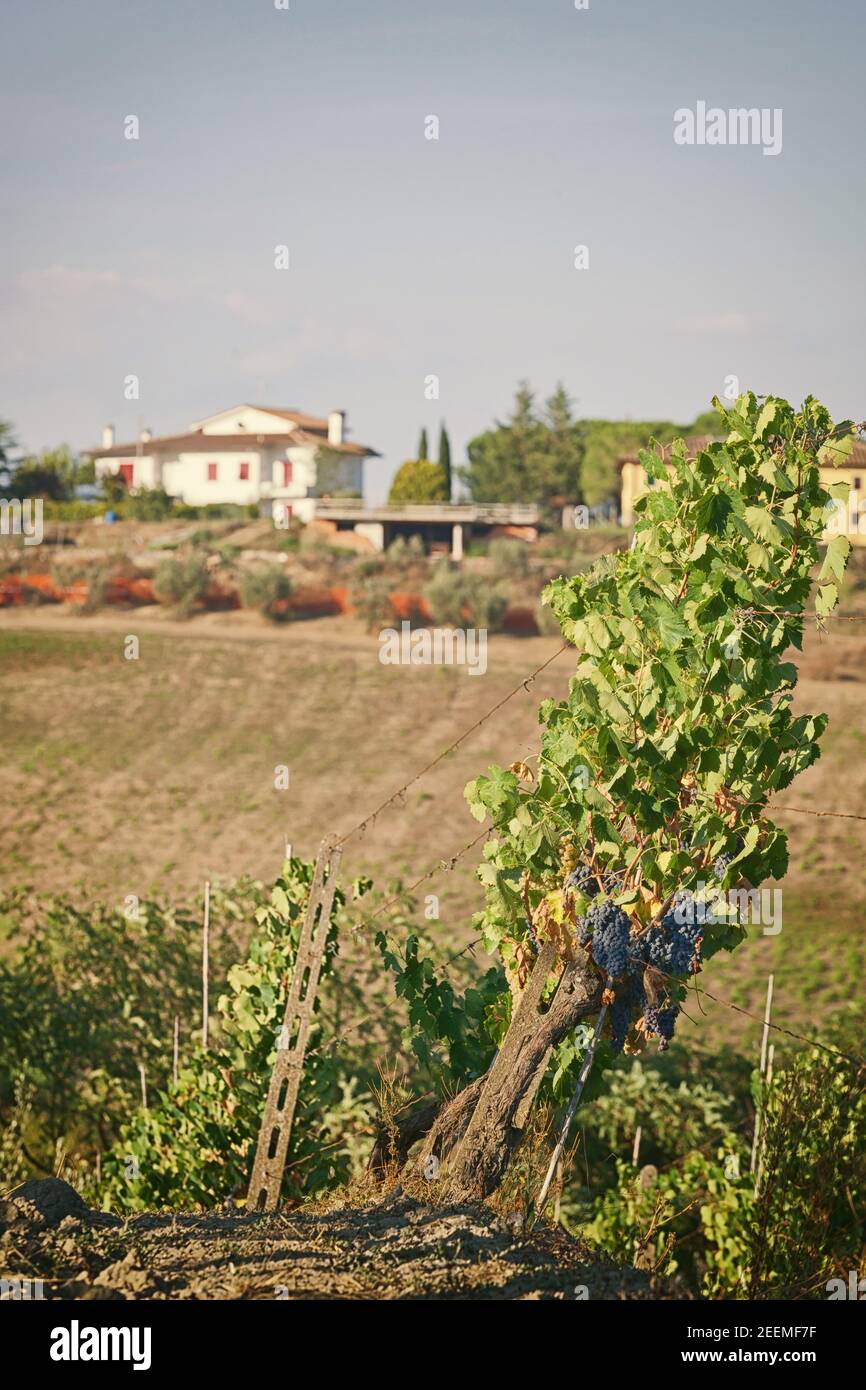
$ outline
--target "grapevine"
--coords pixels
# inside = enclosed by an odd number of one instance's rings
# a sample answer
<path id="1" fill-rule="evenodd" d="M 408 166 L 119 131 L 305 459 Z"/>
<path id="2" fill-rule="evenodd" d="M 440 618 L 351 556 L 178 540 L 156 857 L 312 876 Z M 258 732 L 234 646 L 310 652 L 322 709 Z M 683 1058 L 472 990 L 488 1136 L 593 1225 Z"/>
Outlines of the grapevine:
<path id="1" fill-rule="evenodd" d="M 851 546 L 846 536 L 836 535 L 824 546 L 826 521 L 847 484 L 825 486 L 820 471 L 845 460 L 854 438 L 850 421 L 834 426 L 825 408 L 810 397 L 798 411 L 777 397 L 757 398 L 749 392 L 729 408 L 716 401 L 723 438 L 690 457 L 681 441 L 666 455 L 644 451 L 640 458 L 653 485 L 640 500 L 633 548 L 599 558 L 587 572 L 553 581 L 543 594 L 578 656 L 568 695 L 542 704 L 539 775 L 531 785 L 510 769 L 492 768 L 465 789 L 473 816 L 493 822 L 479 874 L 487 897 L 477 920 L 488 948 L 507 957 L 521 943 L 536 951 L 543 936 L 603 980 L 613 1051 L 642 1046 L 652 1036 L 663 1049 L 672 1039 L 688 982 L 720 950 L 733 950 L 745 937 L 745 928 L 720 901 L 724 888 L 783 878 L 787 867 L 787 836 L 766 814 L 768 801 L 819 756 L 826 715 L 793 713 L 797 669 L 783 654 L 802 645 L 806 607 L 824 618 L 834 609 Z"/>

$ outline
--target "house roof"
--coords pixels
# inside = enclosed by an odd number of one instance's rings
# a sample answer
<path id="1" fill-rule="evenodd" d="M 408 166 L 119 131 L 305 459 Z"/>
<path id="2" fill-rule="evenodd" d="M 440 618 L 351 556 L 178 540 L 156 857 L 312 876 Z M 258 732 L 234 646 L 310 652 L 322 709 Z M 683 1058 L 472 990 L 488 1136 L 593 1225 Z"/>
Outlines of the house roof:
<path id="1" fill-rule="evenodd" d="M 327 418 L 316 417 L 294 409 L 279 408 L 249 403 L 245 403 L 246 407 L 292 421 L 301 427 L 327 432 L 328 426 Z"/>
<path id="2" fill-rule="evenodd" d="M 850 456 L 838 467 L 854 467 L 861 468 L 866 467 L 866 440 L 855 439 Z"/>
<path id="3" fill-rule="evenodd" d="M 320 445 L 334 452 L 375 457 L 381 456 L 378 452 L 366 446 L 350 441 L 344 441 L 340 443 L 329 443 L 326 434 L 299 428 L 292 432 L 290 437 L 293 442 Z"/>
<path id="4" fill-rule="evenodd" d="M 250 402 L 244 402 L 240 404 L 192 422 L 192 428 L 196 430 L 211 422 L 219 420 L 221 416 L 229 415 L 240 409 L 252 410 L 287 421 L 302 428 L 306 428 L 319 432 L 328 432 L 328 418 L 314 416 L 294 408 L 276 407 Z"/>
<path id="5" fill-rule="evenodd" d="M 154 437 L 148 440 L 118 443 L 106 448 L 91 449 L 84 452 L 92 459 L 122 457 L 148 456 L 154 452 L 241 452 L 260 449 L 272 443 L 287 447 L 295 445 L 316 445 L 341 453 L 357 456 L 380 457 L 377 452 L 365 445 L 348 441 L 338 444 L 328 444 L 326 429 L 322 433 L 299 428 L 283 433 L 265 433 L 239 432 L 231 434 L 205 434 L 201 429 L 176 436 Z"/>
<path id="6" fill-rule="evenodd" d="M 866 468 L 866 441 L 856 439 L 850 454 L 845 461 L 837 465 L 840 469 L 849 468 Z M 718 440 L 718 436 L 694 436 L 685 440 L 689 454 L 697 454 L 710 443 Z M 639 459 L 637 453 L 630 453 L 620 457 L 617 461 L 617 467 L 620 472 L 627 463 L 638 463 Z M 665 460 L 670 457 L 671 445 L 667 444 L 662 447 L 662 456 Z"/>

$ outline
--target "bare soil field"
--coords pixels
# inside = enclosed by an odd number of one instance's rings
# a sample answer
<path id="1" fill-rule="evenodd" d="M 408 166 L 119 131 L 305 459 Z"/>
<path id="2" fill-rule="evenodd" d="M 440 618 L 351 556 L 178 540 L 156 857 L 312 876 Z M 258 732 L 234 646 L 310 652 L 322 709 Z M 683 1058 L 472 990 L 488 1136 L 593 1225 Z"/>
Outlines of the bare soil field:
<path id="1" fill-rule="evenodd" d="M 605 1260 L 561 1231 L 547 1227 L 522 1235 L 486 1207 L 428 1206 L 402 1194 L 369 1205 L 263 1215 L 228 1212 L 198 1216 L 149 1214 L 127 1221 L 87 1210 L 67 1184 L 51 1180 L 24 1185 L 36 1200 L 16 1200 L 16 1192 L 0 1205 L 0 1271 L 7 1278 L 42 1278 L 45 1298 L 68 1300 L 310 1300 L 614 1300 L 682 1297 L 675 1282 Z"/>
<path id="2" fill-rule="evenodd" d="M 29 882 L 37 890 L 119 902 L 129 893 L 193 898 L 205 878 L 274 877 L 288 839 L 303 855 L 312 855 L 324 833 L 348 831 L 516 686 L 515 696 L 346 847 L 344 877 L 367 872 L 382 890 L 399 880 L 408 885 L 462 849 L 480 830 L 464 806 L 462 786 L 491 762 L 507 764 L 537 749 L 537 707 L 542 697 L 564 695 L 575 658 L 566 650 L 524 690 L 520 681 L 559 650 L 556 639 L 492 637 L 485 676 L 471 676 L 461 668 L 382 666 L 375 639 L 347 617 L 274 627 L 252 612 L 212 613 L 185 623 L 166 617 L 163 608 L 80 617 L 54 607 L 0 612 L 0 694 L 2 701 L 0 888 Z M 776 972 L 777 1019 L 807 1031 L 845 1000 L 862 994 L 866 965 L 860 898 L 866 821 L 800 814 L 791 808 L 866 814 L 866 635 L 859 624 L 833 623 L 827 636 L 811 633 L 801 656 L 797 708 L 830 715 L 823 756 L 779 801 L 778 818 L 790 832 L 791 867 L 783 886 L 783 930 L 772 937 L 757 929 L 734 958 L 715 959 L 703 980 L 710 992 L 760 1014 L 768 971 Z M 417 889 L 439 895 L 439 923 L 418 921 L 458 948 L 472 940 L 471 913 L 480 906 L 476 848 Z M 752 1020 L 701 997 L 691 1009 L 698 1037 L 753 1045 L 760 1027 Z M 291 771 L 288 791 L 274 790 L 274 769 L 282 763 Z M 140 659 L 124 660 L 124 637 L 140 637 Z"/>

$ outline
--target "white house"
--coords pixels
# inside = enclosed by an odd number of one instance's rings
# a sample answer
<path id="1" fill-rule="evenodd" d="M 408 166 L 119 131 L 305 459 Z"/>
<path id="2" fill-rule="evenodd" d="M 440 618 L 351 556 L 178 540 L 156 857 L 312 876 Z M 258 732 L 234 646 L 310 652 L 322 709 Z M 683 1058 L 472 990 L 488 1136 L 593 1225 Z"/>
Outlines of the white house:
<path id="1" fill-rule="evenodd" d="M 198 506 L 213 503 L 257 504 L 264 514 L 280 514 L 307 522 L 315 515 L 317 497 L 326 494 L 363 493 L 363 460 L 379 456 L 374 449 L 345 439 L 345 412 L 333 410 L 325 420 L 294 410 L 244 404 L 193 423 L 188 433 L 155 438 L 149 430 L 142 431 L 138 440 L 124 444 L 115 442 L 113 425 L 105 427 L 102 448 L 87 451 L 95 463 L 97 478 L 107 473 L 121 474 L 130 489 L 162 487 L 171 496 L 185 503 Z M 328 478 L 319 486 L 317 458 L 321 449 L 329 454 Z"/>

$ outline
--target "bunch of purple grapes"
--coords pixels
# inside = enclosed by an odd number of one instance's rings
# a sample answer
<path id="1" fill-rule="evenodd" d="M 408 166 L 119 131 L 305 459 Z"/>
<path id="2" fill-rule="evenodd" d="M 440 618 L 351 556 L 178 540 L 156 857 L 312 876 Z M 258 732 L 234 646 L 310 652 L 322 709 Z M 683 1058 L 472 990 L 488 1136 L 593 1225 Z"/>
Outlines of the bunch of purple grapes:
<path id="1" fill-rule="evenodd" d="M 582 946 L 590 946 L 595 964 L 607 974 L 616 995 L 610 1007 L 612 1048 L 616 1052 L 622 1052 L 633 1019 L 642 1019 L 645 1032 L 659 1038 L 659 1051 L 666 1050 L 673 1036 L 680 1007 L 676 1002 L 651 1002 L 647 995 L 644 980 L 645 967 L 651 966 L 666 976 L 684 978 L 700 969 L 700 939 L 703 928 L 702 904 L 695 903 L 691 894 L 680 894 L 675 901 L 675 908 L 660 921 L 635 937 L 631 937 L 629 917 L 621 908 L 609 900 L 593 905 L 577 923 L 577 942 Z"/>
<path id="2" fill-rule="evenodd" d="M 587 897 L 594 898 L 602 891 L 607 895 L 617 891 L 624 875 L 610 872 L 601 874 L 602 889 L 600 889 L 597 875 L 587 863 L 581 861 L 567 877 L 564 882 L 565 889 L 577 891 Z"/>

